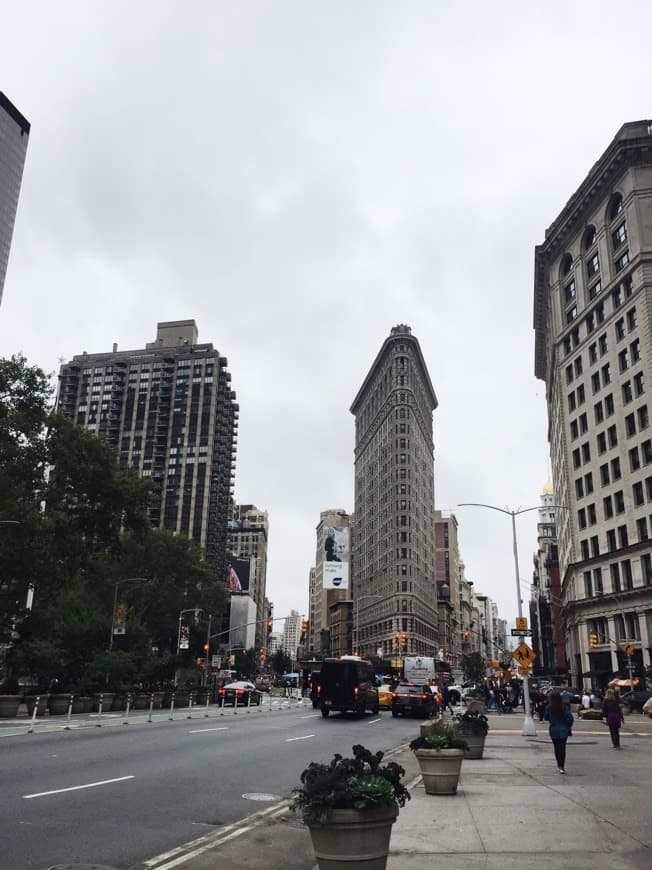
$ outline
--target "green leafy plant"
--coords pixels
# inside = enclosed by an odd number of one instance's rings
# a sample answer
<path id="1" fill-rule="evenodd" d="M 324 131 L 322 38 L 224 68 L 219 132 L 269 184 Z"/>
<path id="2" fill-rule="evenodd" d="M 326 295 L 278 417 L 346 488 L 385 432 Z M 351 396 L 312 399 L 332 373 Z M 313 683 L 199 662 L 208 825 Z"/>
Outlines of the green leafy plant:
<path id="1" fill-rule="evenodd" d="M 468 752 L 468 743 L 461 735 L 461 726 L 456 722 L 449 723 L 442 720 L 436 720 L 427 734 L 416 738 L 409 744 L 410 749 L 414 751 L 418 749 L 462 749 Z"/>
<path id="2" fill-rule="evenodd" d="M 336 753 L 329 765 L 313 762 L 301 773 L 301 787 L 294 789 L 291 807 L 294 811 L 300 811 L 305 822 L 309 824 L 326 824 L 332 810 L 351 808 L 359 809 L 398 806 L 403 807 L 411 796 L 401 780 L 406 771 L 394 761 L 381 766 L 383 755 L 380 751 L 373 753 L 361 745 L 354 745 L 352 749 L 354 758 L 345 758 Z"/>
<path id="3" fill-rule="evenodd" d="M 489 728 L 488 718 L 483 714 L 478 711 L 467 711 L 461 714 L 457 714 L 453 716 L 454 721 L 460 725 L 460 730 L 462 734 L 473 735 L 487 735 Z"/>

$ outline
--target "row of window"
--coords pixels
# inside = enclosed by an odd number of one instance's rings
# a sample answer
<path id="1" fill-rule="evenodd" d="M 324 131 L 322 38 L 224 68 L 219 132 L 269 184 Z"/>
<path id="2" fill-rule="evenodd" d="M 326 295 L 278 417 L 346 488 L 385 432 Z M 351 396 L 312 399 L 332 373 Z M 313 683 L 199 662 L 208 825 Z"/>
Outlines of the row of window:
<path id="1" fill-rule="evenodd" d="M 633 290 L 633 278 L 628 275 L 611 293 L 612 311 L 616 311 L 624 302 L 632 296 Z M 605 305 L 604 300 L 591 312 L 587 315 L 585 321 L 587 337 L 605 320 Z M 574 328 L 563 339 L 564 356 L 568 356 L 580 343 L 580 325 Z M 601 291 L 601 285 L 599 281 L 592 289 L 593 293 L 592 299 Z M 574 316 L 569 319 L 574 320 L 577 315 L 577 310 Z"/>

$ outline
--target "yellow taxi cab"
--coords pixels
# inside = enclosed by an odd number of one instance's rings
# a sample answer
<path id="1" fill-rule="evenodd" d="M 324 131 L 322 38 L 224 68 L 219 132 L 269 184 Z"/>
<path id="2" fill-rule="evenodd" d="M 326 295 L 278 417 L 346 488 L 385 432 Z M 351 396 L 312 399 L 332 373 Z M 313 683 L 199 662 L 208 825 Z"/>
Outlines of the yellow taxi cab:
<path id="1" fill-rule="evenodd" d="M 392 705 L 392 691 L 389 684 L 383 684 L 379 686 L 378 690 L 379 708 L 391 709 Z"/>

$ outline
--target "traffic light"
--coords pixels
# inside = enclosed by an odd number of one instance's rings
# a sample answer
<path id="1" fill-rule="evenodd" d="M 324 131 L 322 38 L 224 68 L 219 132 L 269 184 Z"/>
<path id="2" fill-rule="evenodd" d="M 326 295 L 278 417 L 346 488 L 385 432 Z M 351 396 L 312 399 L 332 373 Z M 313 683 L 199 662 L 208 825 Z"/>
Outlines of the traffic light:
<path id="1" fill-rule="evenodd" d="M 463 634 L 464 640 L 468 640 L 470 636 L 470 634 L 469 630 L 464 630 Z"/>
<path id="2" fill-rule="evenodd" d="M 593 633 L 589 634 L 589 643 L 591 648 L 593 648 L 597 647 L 598 643 L 598 641 L 597 634 Z"/>
<path id="3" fill-rule="evenodd" d="M 267 626 L 268 632 L 271 632 L 273 628 L 273 620 L 271 619 L 270 618 L 267 622 Z"/>
<path id="4" fill-rule="evenodd" d="M 246 657 L 247 651 L 246 649 L 245 649 L 242 650 L 242 655 L 245 655 Z"/>
<path id="5" fill-rule="evenodd" d="M 308 620 L 304 619 L 302 619 L 301 624 L 301 633 L 304 634 L 307 632 L 308 624 Z"/>
<path id="6" fill-rule="evenodd" d="M 203 645 L 203 650 L 205 654 L 208 654 L 209 650 L 209 643 L 207 642 L 206 641 Z"/>

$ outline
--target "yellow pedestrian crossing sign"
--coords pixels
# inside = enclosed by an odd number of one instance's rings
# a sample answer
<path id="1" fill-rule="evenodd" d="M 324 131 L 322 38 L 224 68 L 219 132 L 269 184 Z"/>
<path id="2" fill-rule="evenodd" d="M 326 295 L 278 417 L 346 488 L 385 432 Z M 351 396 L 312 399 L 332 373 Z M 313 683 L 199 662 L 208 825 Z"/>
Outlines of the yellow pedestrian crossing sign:
<path id="1" fill-rule="evenodd" d="M 518 629 L 527 629 L 528 625 L 527 624 L 527 617 L 516 617 L 515 622 L 517 630 Z"/>
<path id="2" fill-rule="evenodd" d="M 513 657 L 521 667 L 529 666 L 536 659 L 537 655 L 526 643 L 522 642 L 513 652 Z"/>
<path id="3" fill-rule="evenodd" d="M 531 674 L 531 670 L 529 666 L 523 666 L 519 665 L 518 668 L 518 674 L 522 676 L 527 676 Z"/>

